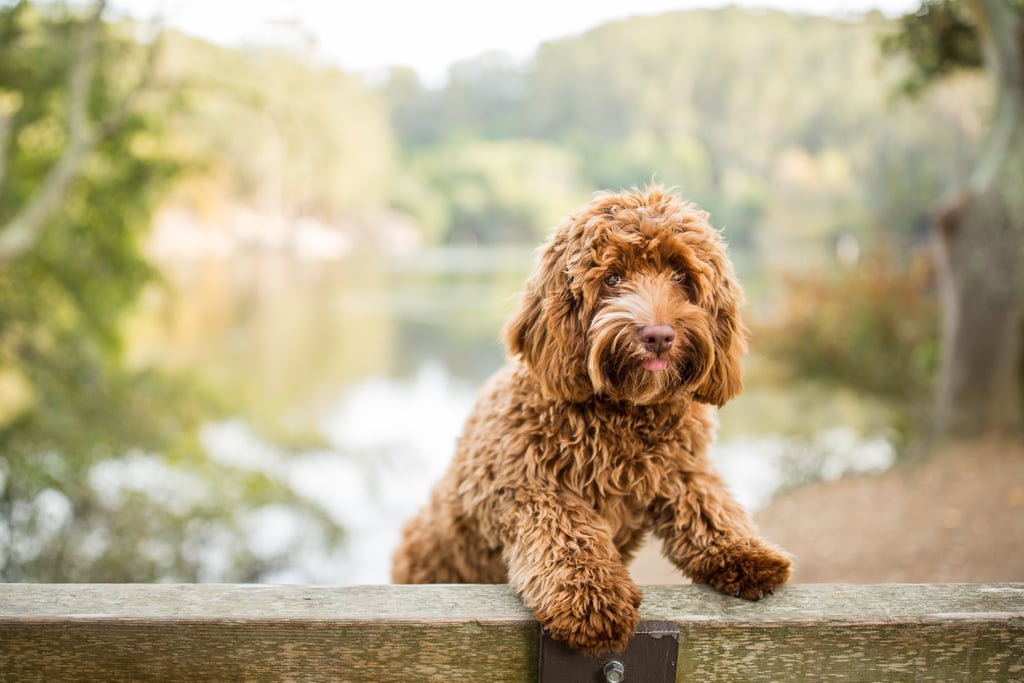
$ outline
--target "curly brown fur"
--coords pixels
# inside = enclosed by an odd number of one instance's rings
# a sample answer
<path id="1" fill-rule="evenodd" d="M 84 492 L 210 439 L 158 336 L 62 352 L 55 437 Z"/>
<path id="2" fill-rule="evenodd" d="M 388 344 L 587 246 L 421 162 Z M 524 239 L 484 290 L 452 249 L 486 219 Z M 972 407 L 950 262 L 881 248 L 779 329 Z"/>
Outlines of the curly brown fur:
<path id="1" fill-rule="evenodd" d="M 622 650 L 638 624 L 641 595 L 625 567 L 648 530 L 662 540 L 665 555 L 693 580 L 743 598 L 758 599 L 789 578 L 790 561 L 783 552 L 761 540 L 748 515 L 729 495 L 706 455 L 715 430 L 715 409 L 741 391 L 740 357 L 746 349 L 745 331 L 737 314 L 742 295 L 718 232 L 708 223 L 708 215 L 659 187 L 600 196 L 564 220 L 543 249 L 517 312 L 505 329 L 512 360 L 486 384 L 460 439 L 454 461 L 424 509 L 407 526 L 394 558 L 393 580 L 398 583 L 510 583 L 553 636 L 588 654 Z"/>

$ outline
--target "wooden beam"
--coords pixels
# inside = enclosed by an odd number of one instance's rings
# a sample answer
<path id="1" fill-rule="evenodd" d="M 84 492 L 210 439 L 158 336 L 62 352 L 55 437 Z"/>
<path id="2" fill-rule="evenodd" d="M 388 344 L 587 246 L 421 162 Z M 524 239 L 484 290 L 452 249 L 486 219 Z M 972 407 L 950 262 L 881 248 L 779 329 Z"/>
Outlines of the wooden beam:
<path id="1" fill-rule="evenodd" d="M 534 681 L 537 673 L 538 626 L 519 600 L 503 586 L 398 586 L 124 585 L 0 584 L 0 680 L 88 681 L 159 680 Z M 643 619 L 676 622 L 680 627 L 678 680 L 881 681 L 1024 681 L 1024 584 L 848 585 L 790 585 L 757 604 L 730 598 L 700 586 L 644 587 Z"/>

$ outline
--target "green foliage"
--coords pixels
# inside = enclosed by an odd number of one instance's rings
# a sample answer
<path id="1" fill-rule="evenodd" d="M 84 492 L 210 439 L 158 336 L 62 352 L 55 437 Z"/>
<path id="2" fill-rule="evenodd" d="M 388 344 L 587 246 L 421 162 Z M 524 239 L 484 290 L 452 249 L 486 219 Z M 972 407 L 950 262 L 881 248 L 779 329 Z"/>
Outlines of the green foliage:
<path id="1" fill-rule="evenodd" d="M 203 564 L 195 549 L 202 533 L 216 533 L 237 545 L 245 512 L 273 500 L 295 500 L 294 496 L 263 475 L 209 462 L 197 438 L 200 424 L 217 413 L 217 403 L 186 379 L 126 365 L 121 327 L 143 287 L 160 279 L 141 249 L 154 210 L 180 176 L 187 161 L 173 152 L 165 122 L 174 113 L 175 99 L 157 97 L 126 110 L 92 149 L 81 172 L 46 223 L 39 239 L 28 251 L 0 266 L 0 579 L 9 580 L 90 581 L 196 580 Z M 75 13 L 59 5 L 40 9 L 23 2 L 0 10 L 0 94 L 12 107 L 2 154 L 5 172 L 0 189 L 0 227 L 32 200 L 43 178 L 67 151 L 68 67 L 78 57 L 71 39 L 82 26 Z M 89 94 L 88 116 L 94 124 L 125 105 L 132 77 L 146 58 L 146 48 L 126 38 L 116 26 L 104 26 Z M 155 500 L 129 481 L 116 496 L 97 479 L 100 472 L 126 471 L 144 459 L 159 476 L 191 486 L 208 486 L 208 496 L 198 498 L 193 490 L 163 490 L 164 499 Z M 259 574 L 263 560 L 241 546 L 218 578 L 245 580 Z M 323 516 L 309 509 L 310 527 L 329 536 L 337 532 Z"/>
<path id="2" fill-rule="evenodd" d="M 480 141 L 442 145 L 412 155 L 411 166 L 426 182 L 430 190 L 446 200 L 444 240 L 449 243 L 531 243 L 539 241 L 560 219 L 566 209 L 585 199 L 588 195 L 579 187 L 577 161 L 572 155 L 553 145 L 529 141 L 504 140 L 491 142 Z"/>
<path id="3" fill-rule="evenodd" d="M 180 171 L 180 162 L 161 149 L 139 152 L 140 142 L 159 134 L 159 124 L 152 112 L 138 111 L 125 118 L 115 132 L 101 140 L 72 190 L 51 217 L 37 244 L 20 258 L 0 267 L 0 298 L 2 371 L 19 376 L 33 389 L 33 403 L 48 407 L 37 417 L 50 418 L 52 412 L 75 417 L 95 398 L 94 390 L 111 374 L 121 351 L 119 322 L 141 287 L 156 275 L 142 255 L 140 243 L 154 205 Z M 65 37 L 76 29 L 73 16 L 36 14 L 26 3 L 0 13 L 4 41 L 0 46 L 0 91 L 16 94 L 21 105 L 13 118 L 4 155 L 6 175 L 0 190 L 0 216 L 8 220 L 31 199 L 42 178 L 64 152 L 65 74 L 72 55 Z M 119 105 L 121 96 L 109 69 L 99 69 L 90 93 L 94 116 Z M 102 47 L 101 61 L 117 63 L 126 58 L 138 58 L 131 45 L 111 35 Z M 79 403 L 76 410 L 61 410 L 61 382 L 75 378 L 80 382 L 68 396 Z"/>
<path id="4" fill-rule="evenodd" d="M 894 254 L 880 250 L 866 255 L 859 266 L 828 274 L 791 275 L 787 279 L 783 309 L 777 318 L 757 331 L 757 337 L 768 354 L 785 362 L 797 375 L 852 388 L 884 398 L 910 401 L 928 395 L 937 362 L 938 312 L 930 271 L 920 259 L 912 260 L 912 267 L 901 266 Z"/>
<path id="5" fill-rule="evenodd" d="M 459 65 L 445 89 L 428 90 L 407 70 L 395 70 L 380 91 L 389 103 L 397 137 L 417 158 L 474 141 L 542 141 L 575 158 L 576 186 L 591 190 L 642 185 L 654 177 L 707 208 L 733 244 L 770 246 L 811 241 L 826 242 L 849 231 L 868 241 L 883 235 L 901 234 L 903 240 L 914 239 L 933 197 L 957 183 L 973 147 L 963 123 L 986 103 L 986 93 L 974 82 L 961 83 L 956 91 L 936 93 L 926 110 L 891 104 L 888 94 L 906 75 L 905 63 L 878 59 L 877 35 L 893 26 L 878 13 L 853 21 L 731 9 L 679 12 L 609 23 L 580 36 L 547 42 L 527 66 L 510 66 L 490 55 Z M 445 240 L 462 233 L 463 211 L 438 193 L 429 213 L 444 224 L 430 232 Z"/>
<path id="6" fill-rule="evenodd" d="M 310 215 L 332 220 L 384 205 L 390 196 L 389 180 L 394 170 L 394 140 L 384 102 L 355 76 L 330 67 L 317 67 L 290 53 L 268 49 L 247 51 L 228 50 L 176 32 L 168 34 L 160 75 L 189 95 L 190 107 L 174 114 L 172 133 L 175 145 L 205 163 L 204 172 L 193 174 L 179 191 L 181 200 L 204 218 L 240 203 L 292 219 Z"/>
<path id="7" fill-rule="evenodd" d="M 982 67 L 984 58 L 976 27 L 962 0 L 922 0 L 921 6 L 914 12 L 904 15 L 898 20 L 896 30 L 881 37 L 880 44 L 883 53 L 891 57 L 899 55 L 907 56 L 914 68 L 902 84 L 903 91 L 910 96 L 919 96 L 934 82 L 963 70 L 974 70 Z M 1024 0 L 1005 0 L 1014 12 L 1024 15 Z"/>

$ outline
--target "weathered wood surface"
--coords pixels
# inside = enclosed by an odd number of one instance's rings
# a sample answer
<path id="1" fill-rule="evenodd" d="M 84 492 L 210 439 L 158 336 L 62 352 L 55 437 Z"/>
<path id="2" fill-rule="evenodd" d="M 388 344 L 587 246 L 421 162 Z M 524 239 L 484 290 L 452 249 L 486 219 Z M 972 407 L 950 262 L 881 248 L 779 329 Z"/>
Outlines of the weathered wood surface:
<path id="1" fill-rule="evenodd" d="M 529 612 L 504 586 L 365 586 L 103 585 L 1 584 L 0 589 L 0 681 L 231 680 L 332 681 L 534 681 L 537 673 L 538 629 Z M 1024 681 L 1024 584 L 948 584 L 944 585 L 793 585 L 758 603 L 739 601 L 698 586 L 645 587 L 643 619 L 680 624 L 679 681 Z"/>

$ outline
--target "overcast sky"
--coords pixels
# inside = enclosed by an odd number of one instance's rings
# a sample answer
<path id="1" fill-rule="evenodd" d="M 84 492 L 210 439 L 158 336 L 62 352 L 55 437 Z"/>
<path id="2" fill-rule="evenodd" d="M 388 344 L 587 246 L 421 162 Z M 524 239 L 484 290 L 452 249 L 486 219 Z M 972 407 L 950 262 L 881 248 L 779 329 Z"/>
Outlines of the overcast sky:
<path id="1" fill-rule="evenodd" d="M 917 0 L 737 0 L 725 2 L 710 0 L 516 0 L 509 2 L 472 0 L 112 0 L 114 8 L 144 17 L 163 15 L 168 23 L 211 41 L 234 46 L 250 43 L 279 42 L 309 46 L 318 56 L 345 69 L 362 72 L 390 65 L 412 66 L 428 81 L 439 82 L 453 62 L 497 49 L 521 60 L 530 56 L 542 41 L 580 33 L 609 20 L 690 8 L 734 4 L 816 14 L 850 15 L 876 8 L 894 16 L 919 5 Z"/>

